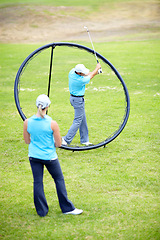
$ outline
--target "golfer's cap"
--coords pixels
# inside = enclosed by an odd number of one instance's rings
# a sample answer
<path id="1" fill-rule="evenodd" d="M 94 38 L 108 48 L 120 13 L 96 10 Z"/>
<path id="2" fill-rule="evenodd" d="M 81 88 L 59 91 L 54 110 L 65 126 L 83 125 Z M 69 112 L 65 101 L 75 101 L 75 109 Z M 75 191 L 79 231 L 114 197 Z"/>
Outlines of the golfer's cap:
<path id="1" fill-rule="evenodd" d="M 43 109 L 44 109 L 50 105 L 51 103 L 51 102 L 48 96 L 44 94 L 41 95 L 40 94 L 36 100 L 36 105 L 38 108 L 41 104 L 42 108 Z"/>
<path id="2" fill-rule="evenodd" d="M 75 71 L 79 73 L 88 74 L 89 73 L 89 69 L 88 69 L 82 64 L 77 64 L 75 67 Z"/>

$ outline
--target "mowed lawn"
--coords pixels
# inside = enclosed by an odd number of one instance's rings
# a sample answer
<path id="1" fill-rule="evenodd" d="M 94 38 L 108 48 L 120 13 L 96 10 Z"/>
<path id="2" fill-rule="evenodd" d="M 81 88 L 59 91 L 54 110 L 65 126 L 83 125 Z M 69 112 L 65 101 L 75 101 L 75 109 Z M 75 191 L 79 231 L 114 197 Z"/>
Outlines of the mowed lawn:
<path id="1" fill-rule="evenodd" d="M 64 175 L 69 198 L 74 203 L 75 207 L 83 209 L 83 214 L 79 216 L 69 216 L 62 214 L 59 206 L 54 183 L 49 173 L 45 170 L 44 175 L 44 188 L 50 211 L 46 217 L 40 218 L 36 213 L 33 201 L 33 180 L 28 158 L 28 148 L 23 139 L 23 122 L 16 109 L 14 98 L 14 81 L 18 70 L 21 64 L 28 55 L 44 44 L 0 44 L 0 178 L 0 239 L 11 240 L 26 240 L 30 239 L 45 240 L 102 240 L 160 240 L 160 234 L 160 189 L 159 177 L 160 170 L 159 166 L 160 154 L 160 65 L 160 41 L 158 37 L 158 27 L 154 28 L 145 32 L 145 27 L 139 35 L 134 34 L 127 39 L 134 39 L 138 36 L 144 36 L 146 40 L 126 41 L 124 37 L 112 42 L 94 42 L 95 49 L 115 66 L 125 82 L 129 92 L 131 106 L 129 119 L 126 126 L 120 135 L 105 147 L 87 151 L 76 152 L 57 149 L 58 156 Z M 103 140 L 116 130 L 121 122 L 125 111 L 125 97 L 119 81 L 108 66 L 101 60 L 103 74 L 96 76 L 87 87 L 85 97 L 87 118 L 90 140 L 95 144 Z M 94 56 L 72 48 L 56 48 L 54 52 L 53 67 L 50 96 L 52 103 L 48 113 L 60 126 L 61 136 L 65 135 L 73 119 L 73 110 L 69 103 L 68 76 L 69 70 L 81 61 L 91 70 L 95 67 L 96 63 Z M 22 109 L 28 118 L 36 112 L 35 101 L 38 95 L 42 93 L 47 93 L 50 56 L 50 51 L 46 50 L 31 60 L 21 77 L 20 86 L 20 97 Z M 115 7 L 117 3 L 127 4 L 128 0 L 90 0 L 86 1 L 48 0 L 0 0 L 1 8 L 7 6 L 28 5 L 35 4 L 61 6 L 77 6 L 75 15 L 85 18 L 97 16 L 99 10 Z M 90 41 L 84 42 L 78 41 L 77 43 L 91 47 Z M 79 143 L 79 134 L 77 133 L 73 143 Z M 66 15 L 63 9 L 59 13 Z M 84 11 L 78 11 L 79 6 Z M 149 1 L 154 4 L 157 1 Z M 51 13 L 44 11 L 46 15 Z"/>
<path id="2" fill-rule="evenodd" d="M 129 120 L 121 135 L 104 148 L 82 152 L 75 152 L 57 149 L 57 151 L 65 179 L 69 197 L 77 207 L 83 209 L 84 213 L 79 216 L 66 216 L 61 213 L 59 206 L 53 181 L 46 170 L 44 174 L 44 187 L 50 210 L 48 215 L 44 218 L 37 217 L 33 202 L 32 184 L 33 180 L 28 160 L 28 146 L 24 144 L 22 133 L 23 123 L 15 107 L 13 92 L 14 80 L 19 67 L 22 62 L 30 53 L 42 45 L 0 44 L 0 73 L 0 94 L 1 114 L 0 118 L 1 178 L 0 239 L 149 239 L 160 239 L 159 225 L 160 221 L 159 200 L 159 166 L 160 122 L 159 108 L 160 104 L 160 79 L 159 64 L 160 40 L 151 41 L 95 43 L 95 48 L 115 66 L 122 76 L 127 86 L 130 95 L 131 109 Z M 62 136 L 67 130 L 66 125 L 70 125 L 73 115 L 68 117 L 63 121 L 65 109 L 69 109 L 69 100 L 64 101 L 57 91 L 49 115 L 59 123 Z M 93 114 L 97 127 L 94 134 L 98 135 L 102 128 L 107 129 L 102 123 L 101 114 L 97 108 L 97 116 Z M 85 110 L 89 111 L 89 98 L 93 94 L 89 90 L 85 93 L 88 103 Z M 66 77 L 66 73 L 61 73 L 62 82 Z M 26 101 L 31 100 L 29 91 Z M 66 64 L 72 65 L 70 61 L 66 59 Z M 99 99 L 101 98 L 101 92 L 97 92 Z M 84 41 L 80 44 L 89 46 Z M 96 84 L 97 75 L 92 85 Z M 64 93 L 69 94 L 63 89 L 59 89 Z M 39 89 L 38 80 L 34 79 L 32 81 L 36 81 Z M 97 124 L 100 120 L 101 127 Z M 30 111 L 34 114 L 34 110 Z"/>

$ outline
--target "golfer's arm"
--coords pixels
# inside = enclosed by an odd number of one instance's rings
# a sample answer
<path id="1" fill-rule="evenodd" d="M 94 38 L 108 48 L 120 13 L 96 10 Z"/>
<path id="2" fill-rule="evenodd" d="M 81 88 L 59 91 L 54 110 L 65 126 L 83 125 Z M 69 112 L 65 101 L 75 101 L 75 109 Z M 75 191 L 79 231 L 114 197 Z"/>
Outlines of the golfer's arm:
<path id="1" fill-rule="evenodd" d="M 24 122 L 23 129 L 23 134 L 24 140 L 26 144 L 30 144 L 30 140 L 31 142 L 30 138 L 30 134 L 27 132 L 28 120 L 27 118 Z"/>
<path id="2" fill-rule="evenodd" d="M 88 77 L 89 75 L 91 80 L 97 73 L 98 75 L 98 71 L 101 67 L 100 63 L 98 63 L 95 69 L 91 72 L 89 72 Z"/>
<path id="3" fill-rule="evenodd" d="M 98 70 L 96 68 L 94 71 L 89 73 L 88 75 L 88 77 L 89 75 L 91 80 L 98 72 Z"/>

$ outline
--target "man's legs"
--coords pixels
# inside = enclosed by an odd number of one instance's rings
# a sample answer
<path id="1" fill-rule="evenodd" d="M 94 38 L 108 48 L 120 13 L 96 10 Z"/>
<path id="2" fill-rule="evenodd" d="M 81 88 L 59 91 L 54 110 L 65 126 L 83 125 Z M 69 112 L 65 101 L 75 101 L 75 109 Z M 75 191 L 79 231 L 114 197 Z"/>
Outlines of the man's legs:
<path id="1" fill-rule="evenodd" d="M 80 136 L 80 141 L 82 144 L 88 142 L 89 142 L 88 129 L 86 117 L 85 111 L 85 107 L 84 110 L 83 119 L 79 128 Z"/>
<path id="2" fill-rule="evenodd" d="M 83 142 L 87 142 L 85 140 L 85 138 L 88 139 L 88 131 L 86 119 L 85 113 L 84 98 L 82 97 L 72 97 L 71 95 L 70 100 L 71 104 L 74 108 L 75 113 L 73 123 L 64 139 L 68 144 L 70 144 L 76 134 L 78 129 L 80 128 L 80 135 L 82 135 L 82 138 L 81 136 Z"/>

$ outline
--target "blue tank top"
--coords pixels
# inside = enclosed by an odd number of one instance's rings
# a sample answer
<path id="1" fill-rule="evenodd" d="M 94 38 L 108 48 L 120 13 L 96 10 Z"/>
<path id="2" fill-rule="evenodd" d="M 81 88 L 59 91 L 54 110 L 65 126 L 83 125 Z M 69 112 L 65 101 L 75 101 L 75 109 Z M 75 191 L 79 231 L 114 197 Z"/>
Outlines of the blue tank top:
<path id="1" fill-rule="evenodd" d="M 31 141 L 29 145 L 29 157 L 38 158 L 38 159 L 47 160 L 51 160 L 57 158 L 56 149 L 54 143 L 53 131 L 51 128 L 51 124 L 52 118 L 46 115 L 45 116 L 44 118 L 38 117 L 35 115 L 32 116 L 32 117 L 28 119 L 28 125 L 27 130 L 30 135 L 31 139 Z"/>

